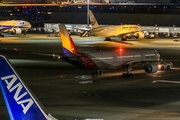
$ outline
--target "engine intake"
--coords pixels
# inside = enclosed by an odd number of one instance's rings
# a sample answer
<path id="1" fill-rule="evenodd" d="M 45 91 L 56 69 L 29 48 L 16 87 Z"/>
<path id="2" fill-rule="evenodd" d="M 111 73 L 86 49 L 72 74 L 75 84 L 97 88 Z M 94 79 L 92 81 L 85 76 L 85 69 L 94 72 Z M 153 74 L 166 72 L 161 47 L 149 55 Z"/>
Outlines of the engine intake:
<path id="1" fill-rule="evenodd" d="M 134 35 L 136 39 L 143 38 L 145 37 L 143 36 L 145 36 L 143 32 L 138 32 L 134 34 Z"/>
<path id="2" fill-rule="evenodd" d="M 144 68 L 147 73 L 156 73 L 158 71 L 158 67 L 157 64 L 147 64 L 147 66 L 146 64 Z"/>
<path id="3" fill-rule="evenodd" d="M 17 34 L 21 34 L 22 32 L 23 31 L 19 28 L 13 28 L 11 32 L 11 34 L 16 35 Z"/>

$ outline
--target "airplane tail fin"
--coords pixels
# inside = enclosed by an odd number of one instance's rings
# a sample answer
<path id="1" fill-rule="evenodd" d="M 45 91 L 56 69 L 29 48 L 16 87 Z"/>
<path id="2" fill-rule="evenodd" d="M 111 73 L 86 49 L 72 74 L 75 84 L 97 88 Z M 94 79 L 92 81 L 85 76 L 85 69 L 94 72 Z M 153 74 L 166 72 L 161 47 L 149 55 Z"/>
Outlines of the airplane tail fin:
<path id="1" fill-rule="evenodd" d="M 77 48 L 75 46 L 73 41 L 66 28 L 65 25 L 59 25 L 59 27 L 61 38 L 63 48 L 64 54 L 77 54 L 78 52 Z"/>
<path id="2" fill-rule="evenodd" d="M 90 21 L 92 26 L 92 28 L 96 28 L 100 26 L 99 25 L 91 10 L 89 10 Z"/>
<path id="3" fill-rule="evenodd" d="M 23 82 L 12 67 L 8 60 L 3 56 L 0 55 L 0 85 L 3 95 L 6 105 L 10 118 L 10 120 L 58 120 L 54 118 L 49 114 L 47 115 L 43 109 L 43 107 L 41 107 L 38 101 L 32 93 L 28 88 Z"/>

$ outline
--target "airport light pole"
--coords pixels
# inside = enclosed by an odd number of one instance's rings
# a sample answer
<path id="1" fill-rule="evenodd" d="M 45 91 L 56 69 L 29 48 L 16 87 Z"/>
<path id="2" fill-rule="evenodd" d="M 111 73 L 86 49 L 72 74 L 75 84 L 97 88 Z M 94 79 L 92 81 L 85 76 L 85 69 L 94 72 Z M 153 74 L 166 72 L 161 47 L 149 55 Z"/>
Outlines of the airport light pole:
<path id="1" fill-rule="evenodd" d="M 89 0 L 87 0 L 87 28 L 89 28 Z"/>

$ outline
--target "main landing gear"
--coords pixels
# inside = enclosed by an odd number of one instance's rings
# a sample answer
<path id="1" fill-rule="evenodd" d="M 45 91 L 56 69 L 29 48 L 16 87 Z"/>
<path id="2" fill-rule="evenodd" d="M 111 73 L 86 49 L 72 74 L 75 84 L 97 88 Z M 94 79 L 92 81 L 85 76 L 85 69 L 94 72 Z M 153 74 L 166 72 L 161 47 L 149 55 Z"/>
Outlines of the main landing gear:
<path id="1" fill-rule="evenodd" d="M 110 37 L 108 37 L 103 41 L 112 41 Z"/>
<path id="2" fill-rule="evenodd" d="M 4 37 L 4 34 L 3 36 L 1 31 L 0 33 L 0 37 Z"/>
<path id="3" fill-rule="evenodd" d="M 132 70 L 132 64 L 128 64 L 130 65 L 127 65 L 127 72 L 122 74 L 123 79 L 124 78 L 128 78 L 133 76 L 133 74 L 129 72 Z"/>
<path id="4" fill-rule="evenodd" d="M 122 36 L 124 37 L 120 40 L 123 41 L 127 41 L 126 36 Z"/>
<path id="5" fill-rule="evenodd" d="M 124 78 L 128 78 L 133 76 L 133 74 L 131 73 L 123 73 L 122 76 Z"/>
<path id="6" fill-rule="evenodd" d="M 102 71 L 98 70 L 97 71 L 93 71 L 92 74 L 92 76 L 100 76 L 104 73 Z"/>

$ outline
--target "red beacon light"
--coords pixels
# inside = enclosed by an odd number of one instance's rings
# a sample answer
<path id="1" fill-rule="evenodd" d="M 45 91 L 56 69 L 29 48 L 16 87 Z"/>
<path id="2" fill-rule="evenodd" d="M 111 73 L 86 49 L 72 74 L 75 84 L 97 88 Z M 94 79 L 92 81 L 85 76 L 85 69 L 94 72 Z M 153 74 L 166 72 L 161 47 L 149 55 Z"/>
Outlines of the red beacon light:
<path id="1" fill-rule="evenodd" d="M 125 50 L 123 48 L 119 48 L 114 51 L 116 52 L 123 52 Z"/>
<path id="2" fill-rule="evenodd" d="M 121 48 L 118 50 L 121 52 L 124 50 Z"/>

